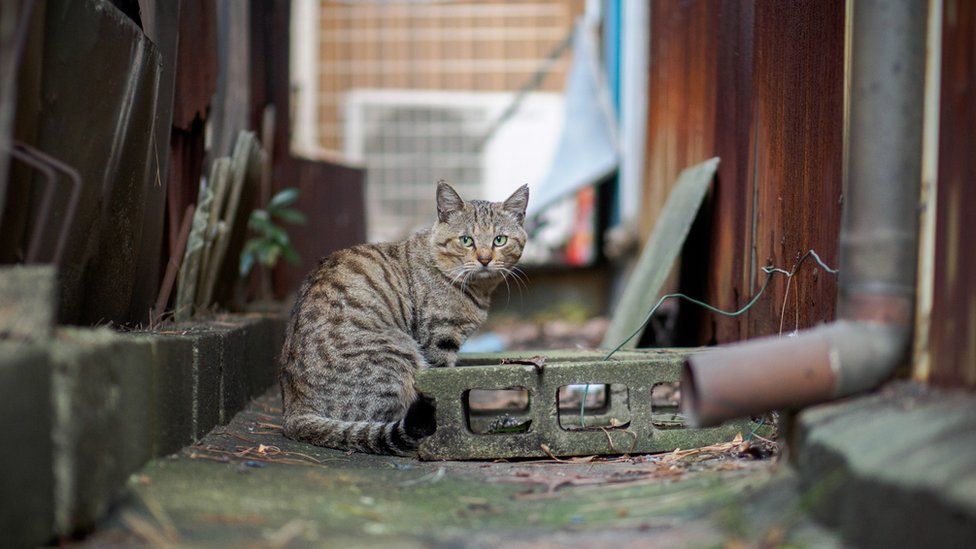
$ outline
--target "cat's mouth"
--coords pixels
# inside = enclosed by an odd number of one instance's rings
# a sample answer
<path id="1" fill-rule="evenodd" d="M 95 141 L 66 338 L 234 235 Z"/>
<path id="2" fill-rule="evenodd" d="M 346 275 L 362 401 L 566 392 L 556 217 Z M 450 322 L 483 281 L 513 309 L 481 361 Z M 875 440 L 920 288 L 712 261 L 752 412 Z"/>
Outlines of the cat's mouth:
<path id="1" fill-rule="evenodd" d="M 473 276 L 478 279 L 485 279 L 494 278 L 500 275 L 501 273 L 500 271 L 491 268 L 486 265 L 475 272 Z"/>

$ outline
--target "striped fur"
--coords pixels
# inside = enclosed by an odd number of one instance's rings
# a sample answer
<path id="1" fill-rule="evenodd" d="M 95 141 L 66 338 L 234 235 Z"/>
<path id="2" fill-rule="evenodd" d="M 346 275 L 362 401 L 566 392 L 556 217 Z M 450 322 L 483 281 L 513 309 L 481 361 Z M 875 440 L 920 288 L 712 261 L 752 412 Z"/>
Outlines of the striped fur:
<path id="1" fill-rule="evenodd" d="M 397 243 L 362 245 L 332 253 L 305 280 L 293 309 L 281 355 L 280 379 L 284 403 L 284 433 L 292 438 L 331 448 L 408 456 L 434 428 L 432 404 L 418 398 L 413 375 L 426 367 L 454 367 L 458 350 L 467 337 L 486 319 L 492 291 L 507 276 L 512 275 L 527 238 L 522 226 L 529 190 L 523 186 L 504 202 L 463 201 L 451 187 L 441 182 L 437 188 L 438 219 L 434 226 Z"/>

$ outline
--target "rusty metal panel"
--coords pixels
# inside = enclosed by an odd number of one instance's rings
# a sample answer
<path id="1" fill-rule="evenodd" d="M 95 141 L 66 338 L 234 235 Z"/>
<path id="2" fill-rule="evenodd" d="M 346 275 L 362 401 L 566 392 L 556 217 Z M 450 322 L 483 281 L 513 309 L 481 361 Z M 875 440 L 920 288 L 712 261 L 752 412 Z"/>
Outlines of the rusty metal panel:
<path id="1" fill-rule="evenodd" d="M 215 92 L 218 70 L 217 29 L 215 0 L 181 0 L 180 5 L 175 80 L 173 88 L 173 106 L 172 125 L 169 137 L 170 157 L 169 170 L 167 176 L 167 254 L 171 254 L 177 243 L 177 235 L 183 214 L 188 206 L 195 202 L 203 170 L 205 151 L 204 125 L 208 109 Z"/>
<path id="2" fill-rule="evenodd" d="M 786 2 L 742 2 L 735 0 L 703 0 L 691 2 L 658 2 L 653 4 L 649 90 L 648 172 L 641 229 L 647 231 L 680 169 L 713 155 L 722 159 L 712 196 L 703 213 L 710 217 L 701 224 L 705 238 L 691 237 L 682 260 L 682 288 L 727 311 L 741 308 L 763 283 L 762 267 L 771 263 L 789 270 L 800 255 L 812 247 L 830 264 L 836 265 L 843 191 L 845 1 L 798 0 Z M 817 269 L 805 268 L 793 279 L 788 297 L 786 280 L 775 280 L 767 293 L 747 315 L 734 319 L 692 311 L 692 327 L 697 343 L 729 342 L 778 332 L 782 319 L 784 332 L 833 319 L 837 288 L 834 279 Z M 685 271 L 702 271 L 704 276 L 686 276 Z"/>
<path id="3" fill-rule="evenodd" d="M 727 310 L 740 309 L 750 298 L 741 291 L 749 286 L 749 270 L 752 200 L 750 170 L 753 157 L 748 146 L 752 136 L 754 19 L 755 11 L 754 3 L 737 0 L 724 0 L 719 8 L 718 19 L 717 87 L 715 117 L 715 155 L 721 158 L 712 196 L 710 237 L 708 241 L 708 278 L 705 291 L 707 301 Z M 712 315 L 698 322 L 705 334 L 701 341 L 715 340 L 722 343 L 745 339 L 748 334 L 743 321 Z"/>
<path id="4" fill-rule="evenodd" d="M 947 1 L 944 5 L 942 52 L 937 205 L 933 295 L 930 331 L 931 381 L 939 385 L 976 387 L 976 275 L 976 220 L 972 211 L 976 205 L 976 111 L 976 5 L 971 2 Z"/>
<path id="5" fill-rule="evenodd" d="M 845 4 L 842 0 L 805 0 L 790 2 L 765 2 L 756 4 L 753 80 L 752 153 L 751 181 L 756 187 L 742 186 L 755 192 L 751 223 L 753 236 L 749 260 L 750 285 L 741 288 L 740 295 L 752 295 L 762 282 L 761 266 L 770 264 L 789 269 L 808 249 L 814 249 L 831 266 L 837 265 L 843 193 Z M 793 277 L 790 299 L 784 310 L 787 281 L 779 277 L 748 315 L 748 338 L 778 333 L 782 315 L 784 333 L 834 319 L 837 290 L 836 279 L 816 267 L 808 267 Z"/>
<path id="6" fill-rule="evenodd" d="M 285 298 L 296 290 L 306 274 L 316 266 L 319 259 L 336 250 L 366 241 L 365 226 L 364 170 L 341 165 L 290 157 L 275 166 L 275 188 L 296 187 L 300 190 L 300 198 L 296 206 L 308 216 L 308 224 L 300 227 L 292 226 L 289 230 L 293 243 L 301 258 L 301 264 L 297 266 L 281 262 L 272 275 L 276 297 Z"/>
<path id="7" fill-rule="evenodd" d="M 713 138 L 715 126 L 715 58 L 717 50 L 717 0 L 690 2 L 653 2 L 651 12 L 647 149 L 646 160 L 648 168 L 639 226 L 642 244 L 647 239 L 680 171 L 714 156 Z"/>
<path id="8" fill-rule="evenodd" d="M 216 90 L 218 68 L 216 0 L 181 0 L 175 91 L 173 110 L 173 126 L 185 130 L 189 130 L 195 118 L 206 119 L 206 112 Z M 183 214 L 181 209 L 177 215 Z"/>
<path id="9" fill-rule="evenodd" d="M 195 203 L 197 192 L 202 174 L 205 151 L 205 140 L 203 122 L 197 118 L 187 131 L 173 126 L 169 139 L 170 159 L 167 193 L 167 232 L 168 253 L 172 253 L 177 242 L 177 235 L 186 207 Z"/>

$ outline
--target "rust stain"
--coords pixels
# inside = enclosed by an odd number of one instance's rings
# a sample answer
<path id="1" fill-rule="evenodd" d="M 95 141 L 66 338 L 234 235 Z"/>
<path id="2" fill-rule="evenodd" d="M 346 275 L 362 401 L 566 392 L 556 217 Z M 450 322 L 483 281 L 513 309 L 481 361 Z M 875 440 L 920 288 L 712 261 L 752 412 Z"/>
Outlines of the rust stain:
<path id="1" fill-rule="evenodd" d="M 976 5 L 970 2 L 946 3 L 943 21 L 938 176 L 933 297 L 929 337 L 931 358 L 931 381 L 939 385 L 976 387 L 976 279 L 973 274 L 976 270 L 976 226 L 972 211 L 976 201 L 976 157 L 972 154 L 976 146 L 976 28 Z"/>
<path id="2" fill-rule="evenodd" d="M 841 0 L 801 0 L 785 2 L 751 2 L 706 0 L 690 2 L 657 2 L 652 8 L 647 179 L 642 230 L 649 230 L 680 169 L 713 155 L 722 159 L 709 208 L 706 245 L 685 251 L 683 270 L 703 270 L 708 274 L 699 295 L 720 309 L 735 310 L 747 303 L 763 280 L 760 269 L 769 263 L 789 270 L 802 253 L 814 248 L 828 264 L 837 265 L 842 204 L 845 48 L 845 3 Z M 777 279 L 749 314 L 733 319 L 702 313 L 695 323 L 698 343 L 722 343 L 778 333 L 787 290 L 786 279 Z M 809 327 L 835 318 L 836 280 L 816 267 L 806 267 L 793 279 L 785 313 L 784 331 Z"/>
<path id="3" fill-rule="evenodd" d="M 717 47 L 715 1 L 694 2 L 654 2 L 651 7 L 650 58 L 647 148 L 647 182 L 642 200 L 643 212 L 640 225 L 641 241 L 645 242 L 678 175 L 683 169 L 712 157 L 716 91 L 714 70 Z"/>

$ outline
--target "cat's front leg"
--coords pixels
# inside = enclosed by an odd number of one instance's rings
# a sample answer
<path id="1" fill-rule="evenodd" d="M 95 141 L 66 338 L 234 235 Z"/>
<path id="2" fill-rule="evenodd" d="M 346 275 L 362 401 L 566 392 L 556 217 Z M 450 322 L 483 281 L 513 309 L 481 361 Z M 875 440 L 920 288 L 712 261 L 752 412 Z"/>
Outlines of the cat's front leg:
<path id="1" fill-rule="evenodd" d="M 424 354 L 431 367 L 454 367 L 456 364 L 458 351 L 460 347 L 460 342 L 455 338 L 448 336 L 436 338 L 432 341 L 428 348 L 424 350 Z"/>
<path id="2" fill-rule="evenodd" d="M 432 322 L 427 329 L 420 333 L 422 352 L 432 367 L 454 367 L 457 362 L 457 358 L 460 348 L 469 335 L 480 326 L 480 322 L 449 320 L 451 321 Z"/>

